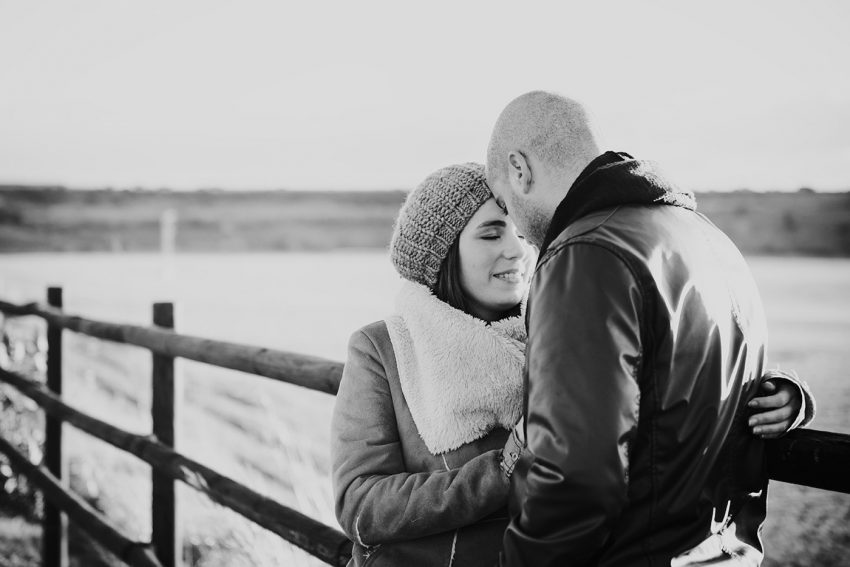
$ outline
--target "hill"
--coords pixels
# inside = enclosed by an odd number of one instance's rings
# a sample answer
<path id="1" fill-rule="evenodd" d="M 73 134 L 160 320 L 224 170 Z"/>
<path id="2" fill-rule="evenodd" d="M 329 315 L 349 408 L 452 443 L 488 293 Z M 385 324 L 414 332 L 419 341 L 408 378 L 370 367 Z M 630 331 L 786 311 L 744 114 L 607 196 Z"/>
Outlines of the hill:
<path id="1" fill-rule="evenodd" d="M 176 250 L 183 251 L 321 250 L 347 248 L 381 248 L 387 246 L 395 216 L 406 194 L 402 191 L 343 192 L 331 191 L 273 191 L 251 192 L 208 190 L 185 192 L 134 190 L 74 190 L 58 187 L 6 186 L 0 186 L 0 249 L 2 253 L 48 251 L 151 251 L 160 248 L 160 223 L 166 210 L 176 213 Z M 760 193 L 745 191 L 726 193 L 697 193 L 698 209 L 724 230 L 747 254 L 850 256 L 850 193 L 819 193 L 805 189 L 794 193 Z"/>

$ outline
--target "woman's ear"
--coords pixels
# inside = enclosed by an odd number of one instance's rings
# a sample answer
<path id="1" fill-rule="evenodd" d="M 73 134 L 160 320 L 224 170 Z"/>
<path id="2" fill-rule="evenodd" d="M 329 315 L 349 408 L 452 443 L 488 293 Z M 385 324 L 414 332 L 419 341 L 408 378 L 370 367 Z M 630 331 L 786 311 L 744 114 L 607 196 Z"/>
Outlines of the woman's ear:
<path id="1" fill-rule="evenodd" d="M 517 150 L 512 150 L 508 156 L 508 174 L 512 189 L 519 194 L 526 195 L 530 192 L 532 185 L 532 175 L 530 165 L 525 155 L 521 152 Z"/>

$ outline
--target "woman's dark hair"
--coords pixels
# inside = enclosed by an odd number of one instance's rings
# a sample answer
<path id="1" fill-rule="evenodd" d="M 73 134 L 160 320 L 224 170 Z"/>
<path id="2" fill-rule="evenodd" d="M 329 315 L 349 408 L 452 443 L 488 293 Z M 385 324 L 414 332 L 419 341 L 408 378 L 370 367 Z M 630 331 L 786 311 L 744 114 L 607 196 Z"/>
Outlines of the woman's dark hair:
<path id="1" fill-rule="evenodd" d="M 469 308 L 469 301 L 461 283 L 461 274 L 459 244 L 459 236 L 449 248 L 440 268 L 434 290 L 435 296 L 452 307 L 470 315 L 476 316 Z M 521 305 L 518 305 L 503 313 L 501 318 L 516 316 L 521 313 Z"/>
<path id="2" fill-rule="evenodd" d="M 449 248 L 440 268 L 434 292 L 437 298 L 454 308 L 469 314 L 468 303 L 467 299 L 462 287 L 460 276 L 460 267 L 459 240 L 457 237 Z"/>

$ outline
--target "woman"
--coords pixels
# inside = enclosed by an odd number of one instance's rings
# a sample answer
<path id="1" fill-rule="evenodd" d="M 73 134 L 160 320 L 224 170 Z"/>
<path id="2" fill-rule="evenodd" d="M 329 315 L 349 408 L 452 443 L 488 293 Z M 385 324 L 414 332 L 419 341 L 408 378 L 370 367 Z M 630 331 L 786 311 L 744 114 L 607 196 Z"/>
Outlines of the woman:
<path id="1" fill-rule="evenodd" d="M 480 164 L 450 165 L 432 174 L 409 195 L 398 217 L 391 244 L 391 260 L 403 280 L 394 316 L 359 329 L 351 338 L 348 358 L 337 397 L 332 426 L 333 477 L 338 521 L 355 544 L 350 565 L 457 566 L 495 565 L 508 519 L 506 505 L 510 474 L 517 452 L 510 430 L 521 417 L 525 332 L 523 317 L 524 303 L 535 254 L 491 196 Z M 786 430 L 800 403 L 798 399 L 761 416 L 768 432 Z M 786 394 L 757 399 L 770 410 L 791 398 Z"/>

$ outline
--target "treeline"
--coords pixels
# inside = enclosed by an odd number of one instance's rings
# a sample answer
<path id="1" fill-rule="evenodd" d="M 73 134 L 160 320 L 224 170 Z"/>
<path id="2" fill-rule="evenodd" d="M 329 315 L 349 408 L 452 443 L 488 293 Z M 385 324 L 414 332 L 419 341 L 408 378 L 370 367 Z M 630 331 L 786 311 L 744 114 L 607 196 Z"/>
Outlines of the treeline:
<path id="1" fill-rule="evenodd" d="M 159 249 L 162 218 L 176 217 L 175 247 L 179 251 L 323 250 L 349 248 L 382 248 L 388 245 L 394 218 L 406 195 L 403 191 L 344 192 L 332 191 L 226 191 L 72 190 L 58 187 L 0 186 L 0 252 L 77 251 L 153 251 Z M 795 193 L 737 191 L 729 193 L 697 193 L 698 209 L 726 232 L 746 254 L 850 256 L 850 193 L 824 193 L 802 190 Z"/>

